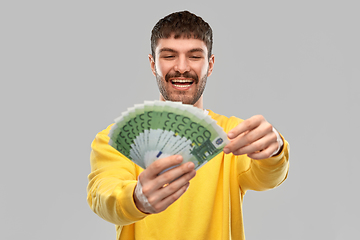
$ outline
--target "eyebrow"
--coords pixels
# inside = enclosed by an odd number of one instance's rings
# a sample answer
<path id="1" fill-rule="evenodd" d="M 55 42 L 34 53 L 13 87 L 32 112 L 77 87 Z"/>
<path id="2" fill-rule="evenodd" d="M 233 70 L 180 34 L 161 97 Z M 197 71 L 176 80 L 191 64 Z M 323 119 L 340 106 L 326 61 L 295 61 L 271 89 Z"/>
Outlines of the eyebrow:
<path id="1" fill-rule="evenodd" d="M 166 52 L 166 51 L 169 52 L 178 52 L 170 48 L 163 48 L 159 50 L 159 53 Z"/>
<path id="2" fill-rule="evenodd" d="M 189 52 L 193 53 L 194 52 L 198 52 L 205 53 L 205 51 L 201 48 L 193 48 L 195 49 L 191 49 Z"/>
<path id="3" fill-rule="evenodd" d="M 159 50 L 159 54 L 163 52 L 171 52 L 175 53 L 178 52 L 173 49 L 169 48 L 163 48 Z M 188 52 L 192 53 L 196 52 L 200 52 L 205 53 L 205 51 L 201 48 L 196 48 L 192 49 L 189 51 Z"/>

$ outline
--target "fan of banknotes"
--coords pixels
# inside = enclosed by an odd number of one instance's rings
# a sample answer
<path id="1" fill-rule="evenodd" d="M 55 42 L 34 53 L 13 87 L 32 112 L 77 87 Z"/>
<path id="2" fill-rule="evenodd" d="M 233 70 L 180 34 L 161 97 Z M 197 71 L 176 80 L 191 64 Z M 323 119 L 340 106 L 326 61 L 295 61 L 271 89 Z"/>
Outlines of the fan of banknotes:
<path id="1" fill-rule="evenodd" d="M 117 118 L 109 133 L 109 144 L 135 163 L 145 169 L 153 162 L 158 159 L 173 155 L 183 155 L 183 163 L 190 161 L 194 162 L 196 170 L 198 169 L 211 159 L 222 151 L 224 147 L 229 141 L 226 134 L 220 126 L 207 113 L 195 107 L 177 102 L 163 101 L 146 101 L 142 104 L 138 104 L 124 112 Z"/>

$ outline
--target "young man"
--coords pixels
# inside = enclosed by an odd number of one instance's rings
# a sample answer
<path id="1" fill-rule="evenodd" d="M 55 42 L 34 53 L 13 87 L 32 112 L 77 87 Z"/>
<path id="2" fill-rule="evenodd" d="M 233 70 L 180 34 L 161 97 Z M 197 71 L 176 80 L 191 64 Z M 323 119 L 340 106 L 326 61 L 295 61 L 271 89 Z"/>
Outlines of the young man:
<path id="1" fill-rule="evenodd" d="M 244 121 L 234 117 L 228 118 L 206 110 L 209 115 L 224 129 L 231 141 L 222 152 L 196 172 L 193 163 L 188 162 L 159 175 L 163 170 L 182 163 L 182 156 L 172 156 L 158 160 L 143 170 L 110 146 L 108 134 L 111 126 L 99 133 L 92 144 L 91 163 L 92 172 L 89 176 L 88 195 L 88 202 L 93 211 L 106 220 L 116 225 L 118 239 L 244 239 L 242 212 L 242 200 L 247 190 L 264 190 L 273 188 L 279 185 L 286 179 L 288 171 L 288 144 L 263 116 L 255 116 Z M 207 77 L 211 75 L 214 65 L 214 55 L 212 55 L 212 31 L 209 25 L 194 14 L 185 11 L 171 14 L 158 22 L 153 29 L 151 40 L 152 53 L 149 57 L 150 65 L 159 87 L 161 100 L 179 101 L 203 109 L 203 93 L 206 83 Z"/>

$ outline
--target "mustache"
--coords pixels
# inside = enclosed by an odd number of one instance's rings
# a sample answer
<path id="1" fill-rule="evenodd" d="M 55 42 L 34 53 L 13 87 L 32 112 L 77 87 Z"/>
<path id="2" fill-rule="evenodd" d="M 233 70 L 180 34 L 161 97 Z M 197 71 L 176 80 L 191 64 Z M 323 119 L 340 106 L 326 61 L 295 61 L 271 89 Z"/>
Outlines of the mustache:
<path id="1" fill-rule="evenodd" d="M 165 81 L 168 82 L 170 78 L 177 78 L 181 77 L 191 79 L 193 79 L 196 84 L 199 82 L 198 77 L 196 74 L 191 74 L 193 73 L 187 72 L 183 73 L 183 74 L 179 72 L 174 72 L 176 73 L 167 73 L 165 76 Z"/>

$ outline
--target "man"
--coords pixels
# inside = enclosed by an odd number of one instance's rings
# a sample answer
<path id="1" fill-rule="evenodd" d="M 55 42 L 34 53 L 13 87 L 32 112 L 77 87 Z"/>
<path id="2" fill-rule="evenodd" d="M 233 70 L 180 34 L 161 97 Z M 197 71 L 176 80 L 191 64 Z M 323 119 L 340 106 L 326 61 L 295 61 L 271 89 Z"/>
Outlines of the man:
<path id="1" fill-rule="evenodd" d="M 286 179 L 288 170 L 288 144 L 263 116 L 255 116 L 244 121 L 234 117 L 228 118 L 206 110 L 209 115 L 227 132 L 230 142 L 223 151 L 196 172 L 193 163 L 189 162 L 173 168 L 159 175 L 164 170 L 182 162 L 182 156 L 172 156 L 158 160 L 143 170 L 110 146 L 108 134 L 111 126 L 98 134 L 92 144 L 91 163 L 92 171 L 89 176 L 88 195 L 88 202 L 93 211 L 106 220 L 116 225 L 118 239 L 244 239 L 242 212 L 242 200 L 247 190 L 264 190 L 273 188 L 279 185 Z M 151 42 L 152 52 L 149 56 L 150 65 L 159 87 L 161 100 L 179 101 L 203 109 L 203 93 L 207 79 L 211 75 L 214 65 L 214 56 L 212 52 L 212 31 L 209 25 L 194 14 L 185 11 L 168 15 L 157 23 L 152 31 Z"/>

